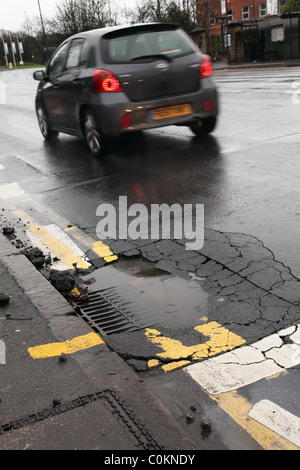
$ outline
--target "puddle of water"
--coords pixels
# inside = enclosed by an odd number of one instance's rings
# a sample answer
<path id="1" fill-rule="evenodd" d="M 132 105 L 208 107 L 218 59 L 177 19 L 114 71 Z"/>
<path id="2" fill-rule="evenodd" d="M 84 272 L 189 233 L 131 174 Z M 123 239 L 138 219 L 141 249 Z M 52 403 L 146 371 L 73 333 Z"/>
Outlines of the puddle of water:
<path id="1" fill-rule="evenodd" d="M 172 328 L 194 327 L 199 324 L 199 319 L 207 315 L 208 295 L 201 287 L 200 281 L 194 280 L 186 280 L 173 275 L 156 267 L 154 263 L 144 261 L 139 258 L 120 259 L 117 263 L 99 269 L 88 275 L 81 277 L 82 281 L 89 284 L 89 291 L 93 292 L 104 289 L 115 287 L 117 292 L 124 301 L 131 302 L 134 310 L 138 312 L 138 316 L 147 323 L 149 319 L 149 309 L 151 310 L 152 324 L 147 326 L 163 325 Z"/>

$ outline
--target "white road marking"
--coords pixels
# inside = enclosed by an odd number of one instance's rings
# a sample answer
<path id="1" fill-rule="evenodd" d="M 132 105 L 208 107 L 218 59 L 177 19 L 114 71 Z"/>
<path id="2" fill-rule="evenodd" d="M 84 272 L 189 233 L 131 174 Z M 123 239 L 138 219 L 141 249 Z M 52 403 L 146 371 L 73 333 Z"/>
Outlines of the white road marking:
<path id="1" fill-rule="evenodd" d="M 64 245 L 70 249 L 74 254 L 80 258 L 90 267 L 91 265 L 83 251 L 73 242 L 67 234 L 56 225 L 55 224 L 51 224 L 43 227 L 51 234 L 51 235 L 57 239 Z"/>
<path id="2" fill-rule="evenodd" d="M 1 163 L 0 165 L 0 170 L 3 170 L 4 168 L 4 167 Z"/>
<path id="3" fill-rule="evenodd" d="M 283 371 L 288 368 L 300 364 L 300 325 L 293 326 L 263 339 L 249 346 L 245 346 L 221 355 L 187 367 L 186 371 L 197 383 L 211 395 L 220 394 L 240 388 Z M 283 337 L 287 337 L 291 344 L 285 344 Z"/>
<path id="4" fill-rule="evenodd" d="M 248 414 L 248 416 L 259 422 L 294 444 L 300 447 L 300 418 L 268 400 L 262 400 L 255 404 Z"/>
<path id="5" fill-rule="evenodd" d="M 5 200 L 13 199 L 21 197 L 23 201 L 24 199 L 27 195 L 24 190 L 20 187 L 18 183 L 14 182 L 15 183 L 1 184 L 0 185 L 0 197 Z"/>

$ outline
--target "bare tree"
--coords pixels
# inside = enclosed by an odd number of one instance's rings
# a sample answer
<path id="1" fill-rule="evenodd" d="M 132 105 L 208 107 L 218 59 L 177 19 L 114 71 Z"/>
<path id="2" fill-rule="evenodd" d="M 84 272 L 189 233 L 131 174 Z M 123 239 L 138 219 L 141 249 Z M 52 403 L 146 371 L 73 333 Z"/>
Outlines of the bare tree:
<path id="1" fill-rule="evenodd" d="M 130 19 L 130 23 L 145 23 L 159 20 L 158 18 L 157 0 L 141 0 L 136 2 L 136 8 L 127 10 L 127 14 Z"/>
<path id="2" fill-rule="evenodd" d="M 157 0 L 141 0 L 136 3 L 136 8 L 128 11 L 126 16 L 129 16 L 132 23 L 136 23 L 140 22 L 142 23 L 162 20 L 160 21 L 180 23 L 185 29 L 189 30 L 196 25 L 196 0 L 159 0 L 160 7 L 158 10 L 158 4 Z"/>
<path id="3" fill-rule="evenodd" d="M 200 0 L 197 4 L 197 24 L 207 29 L 210 24 L 211 18 L 216 17 L 220 9 L 220 0 Z"/>
<path id="4" fill-rule="evenodd" d="M 109 6 L 109 2 L 106 0 L 65 0 L 57 6 L 56 13 L 51 23 L 53 30 L 60 35 L 64 37 L 67 37 L 76 33 L 93 29 L 100 28 L 112 22 Z"/>

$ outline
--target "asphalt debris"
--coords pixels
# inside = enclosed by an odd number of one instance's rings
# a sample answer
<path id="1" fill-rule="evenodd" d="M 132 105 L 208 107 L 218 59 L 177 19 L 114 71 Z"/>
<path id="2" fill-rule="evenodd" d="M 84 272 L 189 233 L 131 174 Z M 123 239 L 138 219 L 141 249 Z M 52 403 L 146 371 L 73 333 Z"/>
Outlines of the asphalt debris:
<path id="1" fill-rule="evenodd" d="M 192 413 L 187 413 L 186 416 L 186 420 L 187 424 L 189 424 L 193 423 L 195 419 L 195 415 Z"/>
<path id="2" fill-rule="evenodd" d="M 50 281 L 52 284 L 60 293 L 65 294 L 69 293 L 75 286 L 75 276 L 74 272 L 68 270 L 66 271 L 61 271 L 51 270 L 50 273 Z"/>
<path id="3" fill-rule="evenodd" d="M 1 293 L 0 294 L 0 307 L 8 305 L 10 301 L 10 297 L 5 294 Z"/>
<path id="4" fill-rule="evenodd" d="M 38 248 L 32 248 L 32 247 L 24 250 L 24 254 L 35 267 L 39 269 L 40 268 L 44 267 L 46 263 L 46 258 L 43 252 Z"/>
<path id="5" fill-rule="evenodd" d="M 16 230 L 12 227 L 6 226 L 2 228 L 2 231 L 5 236 L 10 236 L 14 235 L 15 231 Z"/>

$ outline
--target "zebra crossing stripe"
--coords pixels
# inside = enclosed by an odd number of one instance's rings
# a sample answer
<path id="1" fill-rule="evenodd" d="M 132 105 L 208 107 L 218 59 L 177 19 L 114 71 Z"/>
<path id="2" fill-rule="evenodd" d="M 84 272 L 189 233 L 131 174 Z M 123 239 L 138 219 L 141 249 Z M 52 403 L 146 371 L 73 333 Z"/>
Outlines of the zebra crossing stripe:
<path id="1" fill-rule="evenodd" d="M 300 325 L 296 325 L 280 331 L 261 340 L 249 346 L 245 346 L 210 359 L 187 367 L 187 373 L 204 389 L 210 394 L 219 394 L 234 390 L 253 383 L 264 378 L 274 375 L 296 365 L 300 364 Z M 283 340 L 287 337 L 289 338 L 289 343 Z"/>
<path id="2" fill-rule="evenodd" d="M 211 399 L 217 402 L 218 406 L 225 412 L 240 426 L 265 450 L 299 450 L 299 447 L 292 443 L 291 441 L 280 435 L 272 429 L 268 427 L 267 423 L 262 423 L 258 421 L 259 413 L 255 412 L 255 419 L 250 416 L 252 407 L 251 403 L 249 403 L 245 397 L 239 395 L 237 391 L 232 391 L 218 395 L 210 395 Z"/>
<path id="3" fill-rule="evenodd" d="M 275 432 L 294 444 L 298 447 L 300 447 L 300 418 L 299 418 L 271 401 L 264 399 L 255 404 L 247 415 Z"/>

